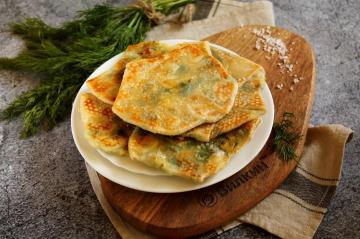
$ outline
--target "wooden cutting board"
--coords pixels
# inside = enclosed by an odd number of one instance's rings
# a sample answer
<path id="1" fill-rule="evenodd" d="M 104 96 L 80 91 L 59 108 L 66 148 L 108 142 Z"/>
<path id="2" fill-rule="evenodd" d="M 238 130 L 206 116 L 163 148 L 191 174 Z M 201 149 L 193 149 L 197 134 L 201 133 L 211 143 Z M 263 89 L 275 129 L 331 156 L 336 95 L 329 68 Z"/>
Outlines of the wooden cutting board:
<path id="1" fill-rule="evenodd" d="M 281 161 L 271 147 L 271 136 L 266 145 L 253 161 L 240 171 L 231 177 L 210 187 L 190 192 L 170 194 L 164 194 L 148 193 L 130 189 L 116 184 L 99 175 L 103 191 L 110 204 L 118 213 L 132 225 L 139 229 L 158 236 L 172 238 L 181 238 L 196 235 L 210 230 L 231 221 L 254 206 L 267 196 L 281 184 L 296 166 L 296 161 L 287 162 Z M 315 84 L 315 61 L 311 46 L 300 36 L 280 28 L 261 26 L 245 26 L 216 34 L 204 39 L 227 48 L 263 66 L 266 71 L 267 81 L 273 96 L 275 105 L 275 123 L 280 120 L 284 112 L 291 112 L 295 114 L 294 123 L 295 129 L 304 136 L 296 143 L 296 152 L 299 156 L 302 152 L 310 117 Z M 292 71 L 287 72 L 278 65 L 281 61 L 278 54 L 273 55 L 261 49 L 259 50 L 255 47 L 259 37 L 253 33 L 253 29 L 264 29 L 265 33 L 271 31 L 272 38 L 280 38 L 286 45 L 289 52 L 288 56 L 293 67 Z M 293 83 L 295 78 L 301 79 L 297 84 Z M 280 84 L 284 85 L 282 89 L 278 89 Z M 289 64 L 286 69 L 291 68 Z M 293 87 L 292 92 L 289 87 Z"/>

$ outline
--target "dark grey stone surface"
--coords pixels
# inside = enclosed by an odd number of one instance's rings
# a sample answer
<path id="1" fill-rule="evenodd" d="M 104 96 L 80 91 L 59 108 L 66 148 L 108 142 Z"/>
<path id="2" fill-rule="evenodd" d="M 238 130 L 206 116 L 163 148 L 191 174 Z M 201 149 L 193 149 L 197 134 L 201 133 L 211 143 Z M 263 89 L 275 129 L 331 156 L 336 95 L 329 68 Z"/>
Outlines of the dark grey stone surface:
<path id="1" fill-rule="evenodd" d="M 91 188 L 83 161 L 72 140 L 69 119 L 60 124 L 51 132 L 41 132 L 28 140 L 19 140 L 18 136 L 21 129 L 21 119 L 8 123 L 0 121 L 0 238 L 119 238 L 99 205 Z M 341 123 L 353 129 L 355 133 L 352 142 L 347 146 L 342 174 L 342 179 L 326 215 L 315 237 L 320 238 L 360 238 L 360 164 L 359 160 L 360 144 L 360 119 L 360 4 L 359 0 L 339 1 L 324 0 L 310 1 L 276 0 L 274 2 L 277 25 L 299 33 L 306 37 L 313 46 L 316 53 L 318 77 L 312 119 L 312 124 Z M 0 0 L 0 56 L 15 56 L 21 48 L 21 42 L 6 32 L 6 24 L 11 21 L 17 21 L 26 16 L 37 16 L 54 25 L 58 25 L 65 20 L 72 18 L 77 10 L 86 9 L 101 1 L 97 0 L 81 0 L 76 1 L 62 0 Z M 0 109 L 2 109 L 18 95 L 36 84 L 36 76 L 4 71 L 0 71 Z M 225 233 L 218 238 L 272 238 L 269 234 L 254 227 L 243 226 Z M 130 1 L 107 1 L 118 5 Z"/>

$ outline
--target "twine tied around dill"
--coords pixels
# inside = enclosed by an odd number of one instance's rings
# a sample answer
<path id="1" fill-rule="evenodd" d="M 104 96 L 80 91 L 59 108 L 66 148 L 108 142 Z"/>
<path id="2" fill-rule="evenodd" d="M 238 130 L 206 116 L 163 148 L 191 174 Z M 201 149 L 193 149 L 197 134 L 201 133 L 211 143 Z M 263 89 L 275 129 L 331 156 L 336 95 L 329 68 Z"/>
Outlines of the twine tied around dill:
<path id="1" fill-rule="evenodd" d="M 179 24 L 188 22 L 192 21 L 193 14 L 195 13 L 196 8 L 194 4 L 188 4 L 184 7 L 182 9 L 179 14 L 175 14 L 168 16 L 165 15 L 160 12 L 156 11 L 151 0 L 136 0 L 131 6 L 142 10 L 147 17 L 152 21 L 157 24 L 159 24 L 167 22 Z"/>

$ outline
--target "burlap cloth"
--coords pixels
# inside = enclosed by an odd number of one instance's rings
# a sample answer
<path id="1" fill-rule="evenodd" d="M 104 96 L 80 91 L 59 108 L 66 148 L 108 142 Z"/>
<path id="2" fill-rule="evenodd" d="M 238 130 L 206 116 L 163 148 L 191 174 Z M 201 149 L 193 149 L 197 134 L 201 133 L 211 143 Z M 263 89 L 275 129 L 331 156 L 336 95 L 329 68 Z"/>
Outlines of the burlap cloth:
<path id="1" fill-rule="evenodd" d="M 309 128 L 303 153 L 297 167 L 284 183 L 269 196 L 251 210 L 241 216 L 233 222 L 202 235 L 198 238 L 213 238 L 227 230 L 237 226 L 243 222 L 255 225 L 264 229 L 273 234 L 283 238 L 312 238 L 321 222 L 340 179 L 341 170 L 345 144 L 351 138 L 352 130 L 340 125 L 323 125 Z M 220 0 L 216 1 L 202 0 L 199 4 L 196 18 L 206 18 L 181 25 L 167 23 L 156 27 L 148 33 L 147 40 L 176 38 L 189 39 L 200 39 L 210 35 L 230 28 L 248 24 L 262 24 L 275 25 L 272 3 L 268 1 L 260 1 L 243 3 L 230 0 Z M 117 231 L 125 239 L 132 238 L 137 239 L 154 238 L 135 229 L 122 220 L 109 204 L 103 194 L 97 174 L 91 167 L 87 165 L 88 174 L 93 188 L 102 207 Z"/>

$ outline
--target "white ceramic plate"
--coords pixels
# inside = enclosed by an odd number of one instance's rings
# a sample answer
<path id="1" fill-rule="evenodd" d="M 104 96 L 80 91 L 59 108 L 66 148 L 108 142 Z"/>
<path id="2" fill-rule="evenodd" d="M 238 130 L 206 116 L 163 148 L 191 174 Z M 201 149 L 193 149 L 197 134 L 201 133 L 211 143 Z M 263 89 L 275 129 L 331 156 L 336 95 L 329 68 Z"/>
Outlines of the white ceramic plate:
<path id="1" fill-rule="evenodd" d="M 97 150 L 97 151 L 101 156 L 110 161 L 115 165 L 122 168 L 134 173 L 148 175 L 152 176 L 156 176 L 167 175 L 166 172 L 153 168 L 150 167 L 140 162 L 135 160 L 131 160 L 128 156 L 120 156 L 102 151 L 103 150 Z"/>
<path id="2" fill-rule="evenodd" d="M 79 151 L 87 163 L 94 169 L 102 175 L 110 180 L 119 184 L 133 189 L 150 192 L 161 193 L 171 193 L 189 191 L 206 187 L 221 181 L 233 175 L 247 165 L 255 157 L 265 144 L 270 134 L 273 123 L 274 113 L 274 105 L 271 93 L 267 85 L 262 88 L 262 94 L 267 111 L 262 118 L 262 122 L 258 127 L 249 143 L 244 146 L 229 162 L 224 168 L 215 175 L 200 183 L 196 183 L 189 180 L 174 176 L 157 175 L 141 170 L 137 169 L 129 164 L 125 167 L 118 163 L 114 164 L 106 155 L 102 156 L 99 152 L 88 143 L 84 136 L 81 121 L 79 109 L 79 95 L 83 92 L 89 91 L 85 83 L 84 83 L 77 95 L 74 101 L 71 117 L 71 125 L 73 137 L 76 145 Z M 120 53 L 104 63 L 90 75 L 88 79 L 92 78 L 102 73 L 112 67 L 122 55 Z M 177 40 L 165 40 L 160 42 L 171 44 L 175 44 L 187 42 L 195 42 L 192 40 Z M 237 54 L 216 44 L 211 44 L 211 46 L 228 52 L 233 54 Z"/>

